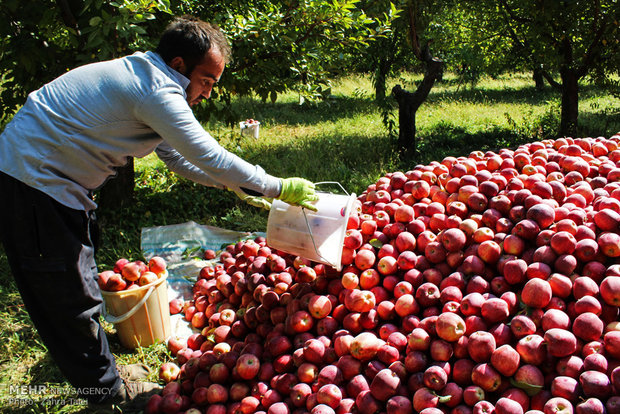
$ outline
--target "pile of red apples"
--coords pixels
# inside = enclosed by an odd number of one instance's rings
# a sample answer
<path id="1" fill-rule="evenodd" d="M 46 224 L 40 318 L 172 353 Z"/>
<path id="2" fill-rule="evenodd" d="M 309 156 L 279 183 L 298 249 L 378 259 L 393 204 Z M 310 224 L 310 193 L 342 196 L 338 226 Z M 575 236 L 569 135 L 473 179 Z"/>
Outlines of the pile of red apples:
<path id="1" fill-rule="evenodd" d="M 219 263 L 203 267 L 193 289 L 193 299 L 177 307 L 198 331 L 186 340 L 171 337 L 167 346 L 176 360 L 162 364 L 159 377 L 167 383 L 161 393 L 151 398 L 144 412 L 171 414 L 285 413 L 492 414 L 620 414 L 620 134 L 608 138 L 565 138 L 525 144 L 515 149 L 472 153 L 466 157 L 451 157 L 406 171 L 386 174 L 362 193 L 349 220 L 343 248 L 342 271 L 270 248 L 262 237 L 229 245 L 219 254 Z"/>

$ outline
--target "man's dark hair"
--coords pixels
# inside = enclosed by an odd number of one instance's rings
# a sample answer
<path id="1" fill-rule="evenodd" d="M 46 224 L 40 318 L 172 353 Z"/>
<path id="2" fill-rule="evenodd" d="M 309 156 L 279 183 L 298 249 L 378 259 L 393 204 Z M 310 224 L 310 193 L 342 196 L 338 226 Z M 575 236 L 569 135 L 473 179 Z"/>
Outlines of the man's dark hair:
<path id="1" fill-rule="evenodd" d="M 200 63 L 211 47 L 217 48 L 224 59 L 225 63 L 229 62 L 231 53 L 229 44 L 225 36 L 221 30 L 217 25 L 205 22 L 193 16 L 184 15 L 180 17 L 176 17 L 166 28 L 161 37 L 158 45 L 155 51 L 168 63 L 177 56 L 183 58 L 187 71 L 186 75 L 192 72 L 196 65 Z"/>

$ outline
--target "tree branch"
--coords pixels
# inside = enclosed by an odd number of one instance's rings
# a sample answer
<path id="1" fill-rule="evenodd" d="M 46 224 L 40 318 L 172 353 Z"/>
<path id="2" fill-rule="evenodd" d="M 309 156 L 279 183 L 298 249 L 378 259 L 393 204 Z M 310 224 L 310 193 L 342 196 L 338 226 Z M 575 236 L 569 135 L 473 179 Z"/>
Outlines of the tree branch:
<path id="1" fill-rule="evenodd" d="M 524 50 L 528 50 L 529 47 L 526 41 L 520 41 L 517 36 L 513 28 L 510 24 L 512 20 L 520 24 L 529 25 L 534 24 L 534 21 L 531 19 L 521 18 L 517 16 L 515 12 L 511 9 L 505 0 L 500 0 L 501 6 L 506 13 L 508 18 L 505 21 L 508 28 L 513 39 L 514 40 L 521 44 Z M 545 31 L 540 34 L 544 37 L 548 39 L 553 43 L 558 43 L 558 39 L 557 39 L 551 34 Z"/>
<path id="2" fill-rule="evenodd" d="M 542 70 L 541 73 L 542 75 L 549 84 L 553 87 L 559 90 L 561 90 L 562 84 L 554 80 L 552 76 L 545 70 Z"/>
<path id="3" fill-rule="evenodd" d="M 422 81 L 414 92 L 410 92 L 404 89 L 399 85 L 394 86 L 392 91 L 397 101 L 405 101 L 410 104 L 414 111 L 425 101 L 436 80 L 440 78 L 443 68 L 443 61 L 433 57 L 427 43 L 421 52 L 422 59 L 426 64 L 426 69 L 424 77 Z"/>
<path id="4" fill-rule="evenodd" d="M 501 5 L 505 10 L 508 14 L 511 19 L 517 22 L 524 24 L 528 24 L 532 23 L 532 19 L 523 18 L 516 15 L 512 9 L 509 6 L 506 1 L 507 0 L 500 0 Z"/>

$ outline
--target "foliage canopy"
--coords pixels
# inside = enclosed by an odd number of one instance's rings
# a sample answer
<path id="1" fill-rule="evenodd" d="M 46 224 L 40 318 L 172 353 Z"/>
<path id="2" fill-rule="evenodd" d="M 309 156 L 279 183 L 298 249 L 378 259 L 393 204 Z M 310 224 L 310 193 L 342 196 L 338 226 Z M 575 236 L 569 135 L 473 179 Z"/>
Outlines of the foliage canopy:
<path id="1" fill-rule="evenodd" d="M 271 2 L 230 0 L 215 3 L 184 0 L 120 0 L 116 1 L 94 0 L 39 0 L 39 8 L 18 0 L 5 0 L 0 5 L 0 19 L 8 23 L 0 28 L 0 72 L 3 76 L 3 89 L 0 95 L 0 108 L 9 116 L 25 99 L 28 93 L 73 67 L 95 61 L 107 60 L 140 50 L 153 48 L 162 29 L 174 15 L 191 14 L 218 24 L 227 35 L 232 45 L 234 58 L 220 83 L 219 98 L 225 102 L 230 102 L 230 94 L 256 94 L 264 100 L 275 100 L 278 94 L 290 89 L 298 91 L 302 99 L 315 99 L 328 95 L 330 90 L 328 76 L 341 68 L 345 57 L 357 54 L 386 30 L 388 16 L 370 18 L 357 6 L 358 0 L 284 1 Z M 222 109 L 222 104 L 213 99 L 203 104 L 212 113 Z"/>
<path id="2" fill-rule="evenodd" d="M 607 86 L 618 95 L 618 82 L 611 80 L 620 66 L 619 0 L 481 0 L 473 2 L 468 0 L 224 0 L 212 3 L 187 0 L 38 0 L 34 3 L 17 0 L 3 0 L 0 6 L 0 49 L 0 108 L 6 121 L 24 101 L 28 93 L 75 66 L 122 56 L 138 50 L 152 49 L 162 29 L 174 15 L 191 14 L 220 25 L 230 40 L 234 56 L 212 98 L 196 109 L 203 120 L 213 114 L 231 124 L 240 116 L 230 111 L 232 95 L 256 95 L 264 101 L 274 101 L 285 91 L 297 91 L 300 104 L 324 98 L 331 93 L 330 79 L 340 74 L 358 71 L 373 74 L 377 101 L 386 103 L 385 80 L 403 70 L 421 70 L 420 51 L 426 46 L 432 47 L 433 55 L 445 62 L 446 69 L 459 74 L 461 83 L 474 83 L 484 75 L 496 76 L 506 71 L 538 71 L 563 93 L 562 111 L 576 115 L 578 96 L 576 80 L 590 79 Z"/>

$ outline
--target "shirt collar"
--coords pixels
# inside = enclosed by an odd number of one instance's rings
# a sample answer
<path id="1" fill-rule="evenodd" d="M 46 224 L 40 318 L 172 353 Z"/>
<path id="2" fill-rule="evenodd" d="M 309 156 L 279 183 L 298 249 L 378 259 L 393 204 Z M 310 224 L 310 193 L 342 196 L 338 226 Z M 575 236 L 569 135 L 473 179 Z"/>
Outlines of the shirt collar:
<path id="1" fill-rule="evenodd" d="M 168 66 L 168 68 L 180 85 L 182 86 L 183 90 L 186 90 L 190 83 L 190 80 L 185 76 L 179 72 Z"/>
<path id="2" fill-rule="evenodd" d="M 171 67 L 166 64 L 158 53 L 152 52 L 146 52 L 149 54 L 155 59 L 166 67 L 166 68 L 178 83 L 179 83 L 185 92 L 190 83 L 190 80 L 185 76 Z"/>

